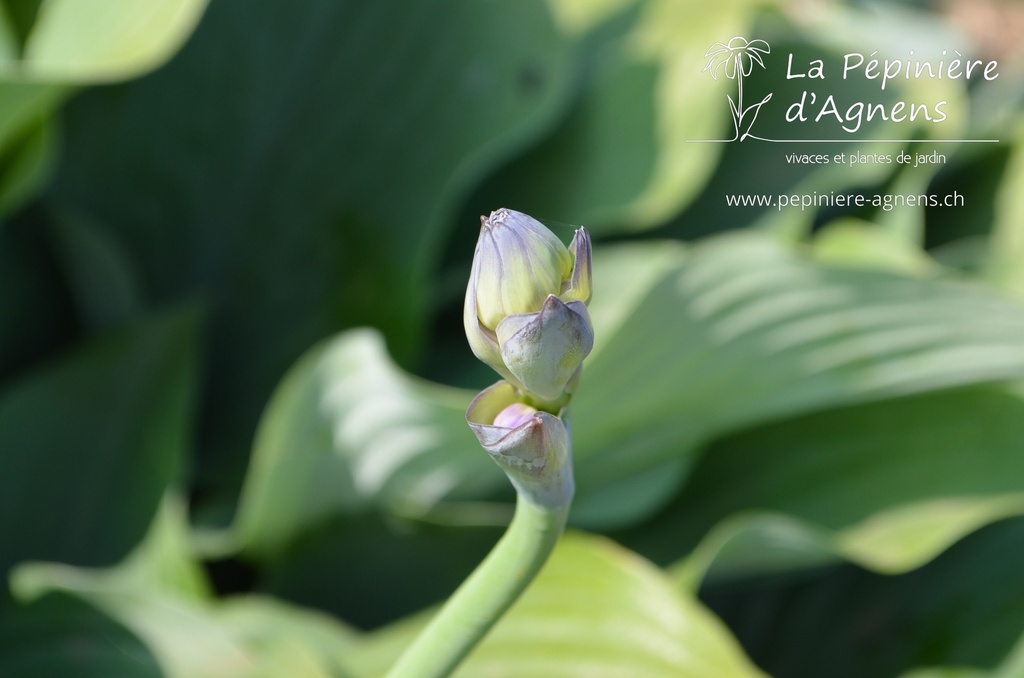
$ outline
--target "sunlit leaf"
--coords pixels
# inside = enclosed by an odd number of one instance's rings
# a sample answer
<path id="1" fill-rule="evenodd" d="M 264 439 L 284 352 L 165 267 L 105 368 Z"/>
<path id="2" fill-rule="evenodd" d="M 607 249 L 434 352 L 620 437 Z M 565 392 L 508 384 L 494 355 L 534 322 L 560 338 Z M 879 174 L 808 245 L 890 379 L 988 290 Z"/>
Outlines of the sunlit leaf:
<path id="1" fill-rule="evenodd" d="M 1024 308 L 980 287 L 959 282 L 913 279 L 880 272 L 824 266 L 785 250 L 761 235 L 716 238 L 686 253 L 661 246 L 632 246 L 611 257 L 596 256 L 594 318 L 598 339 L 571 410 L 578 491 L 572 519 L 590 525 L 624 525 L 650 514 L 678 489 L 702 444 L 741 427 L 850 404 L 1024 374 Z M 441 500 L 485 499 L 503 484 L 466 430 L 462 412 L 472 393 L 440 388 L 410 379 L 389 363 L 378 340 L 366 333 L 349 335 L 319 349 L 296 368 L 269 407 L 258 440 L 240 519 L 242 542 L 284 543 L 318 518 L 371 505 L 405 514 L 421 512 Z M 602 284 L 603 261 L 610 277 Z"/>
<path id="2" fill-rule="evenodd" d="M 73 0 L 49 0 L 36 6 L 38 10 L 24 16 L 19 27 L 25 47 L 19 57 L 0 60 L 0 78 L 72 83 L 120 80 L 135 76 L 159 66 L 173 55 L 190 34 L 202 15 L 208 0 L 107 0 L 103 2 L 84 3 Z"/>
<path id="3" fill-rule="evenodd" d="M 995 206 L 996 214 L 987 273 L 988 278 L 1019 297 L 1024 298 L 1024 206 L 1021 199 L 1019 188 L 1024 180 L 1024 123 L 1020 123 L 1020 130 L 999 188 L 998 199 Z"/>
<path id="4" fill-rule="evenodd" d="M 24 130 L 11 130 L 13 138 L 2 141 L 5 148 L 1 152 L 5 154 L 0 161 L 0 216 L 8 214 L 32 196 L 49 175 L 56 153 L 56 145 L 52 121 L 46 117 L 41 117 Z M 0 129 L 0 140 L 5 132 Z"/>
<path id="5" fill-rule="evenodd" d="M 537 678 L 576 676 L 603 678 L 632 676 L 686 678 L 761 676 L 723 626 L 694 598 L 674 590 L 670 581 L 649 563 L 603 539 L 576 534 L 564 538 L 534 583 L 456 672 L 454 676 L 479 676 Z M 423 615 L 370 635 L 354 657 L 355 665 L 371 676 L 382 673 L 430 615 Z"/>
<path id="6" fill-rule="evenodd" d="M 935 668 L 915 669 L 900 675 L 900 678 L 988 678 L 993 674 L 983 670 L 966 667 L 956 667 L 954 668 Z"/>
<path id="7" fill-rule="evenodd" d="M 571 34 L 583 34 L 599 26 L 616 14 L 636 5 L 640 0 L 548 0 L 548 5 L 556 21 L 561 29 Z"/>
<path id="8" fill-rule="evenodd" d="M 817 232 L 813 241 L 814 254 L 819 261 L 844 266 L 851 266 L 916 275 L 925 275 L 938 273 L 935 264 L 913 241 L 893 233 L 891 229 L 855 219 L 848 218 L 830 222 L 824 229 Z"/>
<path id="9" fill-rule="evenodd" d="M 310 351 L 290 372 L 269 403 L 259 429 L 235 528 L 239 547 L 262 553 L 277 550 L 311 525 L 337 512 L 357 512 L 371 507 L 410 516 L 434 511 L 439 500 L 485 499 L 497 489 L 508 488 L 507 481 L 477 442 L 465 421 L 465 412 L 474 392 L 442 387 L 410 377 L 393 364 L 378 333 L 366 330 L 347 333 Z M 631 313 L 631 308 L 668 269 L 677 265 L 684 253 L 681 247 L 666 246 L 653 253 L 648 247 L 626 247 L 596 255 L 598 297 L 592 304 L 597 342 L 593 354 L 599 354 L 604 339 Z M 481 508 L 470 508 L 461 521 L 470 520 Z"/>
<path id="10" fill-rule="evenodd" d="M 49 176 L 56 153 L 57 141 L 51 114 L 70 96 L 71 88 L 58 84 L 12 81 L 4 82 L 0 76 L 0 216 L 6 216 L 34 194 Z"/>
<path id="11" fill-rule="evenodd" d="M 650 492 L 625 505 L 608 501 L 608 492 L 657 467 L 693 458 L 699 444 L 740 428 L 833 407 L 966 384 L 1016 377 L 1024 373 L 1024 307 L 978 285 L 953 281 L 921 280 L 884 273 L 818 265 L 754 233 L 712 239 L 693 249 L 686 261 L 656 284 L 586 366 L 585 381 L 572 404 L 578 491 L 574 517 L 589 524 L 626 523 L 655 508 L 661 500 Z"/>
<path id="12" fill-rule="evenodd" d="M 473 394 L 416 380 L 403 373 L 389 360 L 379 333 L 365 330 L 349 332 L 314 349 L 294 368 L 271 400 L 257 436 L 251 467 L 239 511 L 237 539 L 246 550 L 269 551 L 279 548 L 304 527 L 339 511 L 353 512 L 373 507 L 394 512 L 416 514 L 448 496 L 486 496 L 487 490 L 507 482 L 474 438 L 465 421 L 465 409 Z"/>

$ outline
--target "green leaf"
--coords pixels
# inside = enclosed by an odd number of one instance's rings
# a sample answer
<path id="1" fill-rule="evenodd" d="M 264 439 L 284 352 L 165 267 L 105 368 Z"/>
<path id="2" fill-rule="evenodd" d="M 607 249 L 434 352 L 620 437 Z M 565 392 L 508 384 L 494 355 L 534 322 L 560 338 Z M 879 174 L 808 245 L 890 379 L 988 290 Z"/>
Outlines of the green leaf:
<path id="1" fill-rule="evenodd" d="M 65 344 L 76 329 L 65 310 L 67 306 L 66 292 L 60 271 L 50 252 L 50 242 L 43 230 L 26 219 L 0 226 L 0 387 L 14 375 L 22 374 Z M 42 314 L 39 309 L 48 309 Z"/>
<path id="2" fill-rule="evenodd" d="M 604 539 L 574 533 L 564 537 L 536 580 L 454 675 L 537 678 L 574 675 L 593 677 L 632 676 L 686 678 L 761 676 L 723 626 L 693 597 L 679 593 L 662 573 L 642 559 Z M 430 617 L 422 615 L 369 635 L 352 660 L 367 675 L 381 674 Z"/>
<path id="3" fill-rule="evenodd" d="M 168 66 L 142 81 L 86 93 L 66 110 L 67 146 L 47 201 L 104 226 L 131 255 L 154 304 L 178 298 L 184 290 L 199 290 L 215 302 L 207 401 L 219 404 L 205 424 L 197 479 L 207 496 L 220 490 L 234 502 L 260 412 L 284 372 L 313 344 L 348 327 L 371 325 L 382 330 L 394 355 L 406 365 L 418 358 L 437 262 L 442 255 L 449 217 L 461 198 L 492 166 L 543 131 L 566 102 L 571 52 L 540 1 L 486 4 L 456 0 L 431 3 L 317 1 L 299 6 L 287 0 L 222 0 L 212 4 L 193 38 Z"/>
<path id="4" fill-rule="evenodd" d="M 993 524 L 969 536 L 920 569 L 898 576 L 879 575 L 853 566 L 825 568 L 795 576 L 748 579 L 739 587 L 710 584 L 702 591 L 702 599 L 728 623 L 753 659 L 768 671 L 777 676 L 827 676 L 839 678 L 898 675 L 915 667 L 949 667 L 948 671 L 972 669 L 990 678 L 1015 678 L 1021 675 L 1021 630 L 1024 626 L 1024 590 L 1019 573 L 1024 519 L 1016 518 Z"/>
<path id="5" fill-rule="evenodd" d="M 915 669 L 901 675 L 900 678 L 989 678 L 991 674 L 985 671 L 977 669 L 962 667 L 954 668 L 937 668 Z"/>
<path id="6" fill-rule="evenodd" d="M 585 34 L 594 30 L 617 15 L 638 4 L 639 0 L 594 0 L 586 3 L 582 3 L 575 0 L 549 0 L 548 4 L 556 22 L 564 32 L 575 35 Z"/>
<path id="7" fill-rule="evenodd" d="M 55 150 L 50 114 L 70 95 L 72 85 L 116 81 L 138 76 L 163 64 L 183 45 L 202 15 L 208 0 L 111 0 L 83 3 L 73 0 L 8 0 L 0 6 L 0 216 L 8 213 L 32 196 L 48 174 Z"/>
<path id="8" fill-rule="evenodd" d="M 331 617 L 316 611 L 297 607 L 269 597 L 251 595 L 227 600 L 217 612 L 218 622 L 232 631 L 237 643 L 259 662 L 260 670 L 254 674 L 271 678 L 278 676 L 322 676 L 326 678 L 354 678 L 364 675 L 353 670 L 351 658 L 360 640 L 360 635 Z M 180 645 L 177 650 L 184 654 L 189 652 L 187 645 Z"/>
<path id="9" fill-rule="evenodd" d="M 348 332 L 311 350 L 287 375 L 268 404 L 258 431 L 234 529 L 235 546 L 225 536 L 207 535 L 210 550 L 237 548 L 266 555 L 279 550 L 311 526 L 332 515 L 375 509 L 413 516 L 429 512 L 433 518 L 446 519 L 438 502 L 485 498 L 508 485 L 503 475 L 482 449 L 466 423 L 465 411 L 475 393 L 431 384 L 406 375 L 393 364 L 378 333 L 364 330 Z M 611 333 L 664 272 L 678 264 L 683 255 L 682 247 L 664 246 L 653 252 L 645 246 L 624 246 L 613 251 L 597 252 L 594 263 L 600 285 L 599 294 L 591 306 L 598 340 L 595 353 L 600 351 L 602 334 Z M 459 510 L 458 522 L 495 522 L 486 506 L 475 505 Z M 501 511 L 497 523 L 508 517 Z M 616 293 L 601 295 L 601 289 Z"/>
<path id="10" fill-rule="evenodd" d="M 248 551 L 266 554 L 278 550 L 304 528 L 338 512 L 357 512 L 372 507 L 400 514 L 419 514 L 442 498 L 477 497 L 508 482 L 476 441 L 465 421 L 465 410 L 473 394 L 416 380 L 401 372 L 389 359 L 379 334 L 371 330 L 350 331 L 313 349 L 291 371 L 272 398 L 257 433 L 252 462 L 239 509 L 236 527 L 238 544 Z"/>
<path id="11" fill-rule="evenodd" d="M 56 153 L 56 147 L 52 122 L 49 118 L 43 117 L 16 138 L 8 141 L 0 156 L 0 217 L 12 212 L 24 202 L 31 198 L 49 176 Z"/>
<path id="12" fill-rule="evenodd" d="M 130 676 L 134 678 L 165 678 L 149 649 L 123 626 L 74 596 L 61 593 L 52 593 L 26 606 L 6 608 L 0 616 L 0 674 L 20 678 L 51 678 L 55 676 L 74 676 L 78 678 L 109 678 L 113 676 Z"/>
<path id="13" fill-rule="evenodd" d="M 578 491 L 573 518 L 587 525 L 625 524 L 646 515 L 668 497 L 648 492 L 626 507 L 608 499 L 636 477 L 692 459 L 701 444 L 744 427 L 844 405 L 986 381 L 1016 378 L 1024 373 L 1024 307 L 982 287 L 965 282 L 911 279 L 880 272 L 833 268 L 810 261 L 755 233 L 716 237 L 694 248 L 684 264 L 662 277 L 589 361 L 572 412 Z"/>
<path id="14" fill-rule="evenodd" d="M 292 602 L 329 612 L 361 628 L 376 628 L 429 606 L 446 597 L 475 569 L 493 547 L 511 518 L 511 506 L 498 505 L 489 516 L 481 516 L 479 504 L 470 509 L 461 505 L 445 514 L 442 507 L 435 507 L 428 517 L 438 523 L 447 516 L 480 522 L 485 518 L 494 524 L 485 526 L 458 524 L 449 526 L 397 520 L 393 516 L 372 514 L 340 517 L 323 525 L 305 526 L 300 538 L 274 560 L 260 560 L 260 591 Z"/>
<path id="15" fill-rule="evenodd" d="M 999 187 L 995 205 L 996 215 L 986 276 L 994 282 L 1020 298 L 1024 298 L 1024 207 L 1022 207 L 1018 188 L 1024 180 L 1024 122 L 1018 122 L 1019 128 L 1012 152 Z"/>
<path id="16" fill-rule="evenodd" d="M 702 71 L 702 55 L 710 43 L 749 30 L 759 11 L 776 4 L 771 0 L 735 0 L 698 5 L 666 0 L 654 0 L 642 3 L 610 2 L 585 4 L 557 1 L 552 6 L 562 25 L 579 40 L 584 60 L 582 92 L 554 134 L 490 178 L 481 193 L 535 215 L 571 223 L 582 223 L 592 230 L 654 227 L 675 215 L 699 194 L 722 149 L 722 144 L 688 143 L 690 139 L 714 139 L 728 121 L 728 115 L 716 105 L 725 101 L 721 86 Z M 537 191 L 537 186 L 558 186 L 558 190 Z"/>
<path id="17" fill-rule="evenodd" d="M 0 574 L 23 559 L 44 559 L 91 565 L 108 564 L 123 556 L 142 536 L 167 485 L 179 471 L 190 432 L 195 369 L 196 312 L 188 310 L 164 314 L 93 342 L 6 387 L 0 395 L 0 544 Z"/>
<path id="18" fill-rule="evenodd" d="M 91 333 L 107 330 L 129 321 L 142 307 L 142 294 L 138 272 L 133 269 L 130 257 L 106 229 L 87 220 L 70 215 L 64 215 L 54 220 L 51 231 L 54 247 L 70 289 L 80 323 Z"/>
<path id="19" fill-rule="evenodd" d="M 55 134 L 50 116 L 70 95 L 71 89 L 63 85 L 20 82 L 4 82 L 0 79 L 0 216 L 4 216 L 30 197 L 49 175 L 56 151 Z"/>
<path id="20" fill-rule="evenodd" d="M 815 235 L 813 242 L 814 255 L 820 261 L 841 266 L 853 266 L 922 276 L 938 273 L 937 266 L 919 246 L 884 227 L 852 218 L 843 218 L 829 223 Z"/>
<path id="21" fill-rule="evenodd" d="M 578 492 L 572 519 L 585 525 L 620 526 L 637 521 L 665 503 L 680 487 L 702 444 L 743 427 L 846 405 L 1024 374 L 1024 308 L 981 287 L 961 282 L 913 279 L 880 272 L 827 267 L 790 252 L 759 234 L 718 237 L 687 252 L 677 246 L 634 245 L 595 255 L 594 320 L 597 340 L 571 411 Z M 466 430 L 463 413 L 472 393 L 429 385 L 407 377 L 390 364 L 379 340 L 360 332 L 320 348 L 302 362 L 279 389 L 261 425 L 237 528 L 245 548 L 276 550 L 321 518 L 371 506 L 406 515 L 423 513 L 439 502 L 487 498 L 504 485 Z M 893 504 L 932 496 L 894 495 Z M 1017 402 L 1010 396 L 990 395 L 989 400 Z M 473 522 L 471 504 L 460 520 Z"/>
<path id="22" fill-rule="evenodd" d="M 344 663 L 357 634 L 323 614 L 302 610 L 271 599 L 249 596 L 236 598 L 217 604 L 210 600 L 203 574 L 190 549 L 183 503 L 171 497 L 165 501 L 145 540 L 120 565 L 104 570 L 92 570 L 53 563 L 24 563 L 11 575 L 11 588 L 20 601 L 44 600 L 55 592 L 74 595 L 104 611 L 144 640 L 167 678 L 206 676 L 250 678 L 288 675 L 351 677 Z"/>
<path id="23" fill-rule="evenodd" d="M 209 587 L 199 566 L 190 556 L 186 514 L 183 502 L 169 494 L 163 501 L 146 535 L 118 565 L 107 569 L 91 570 L 59 563 L 27 562 L 21 564 L 11 573 L 10 586 L 12 591 L 21 601 L 31 601 L 57 588 L 80 593 L 90 592 L 96 594 L 96 600 L 102 600 L 105 593 L 163 594 L 179 596 L 184 599 L 201 601 L 210 597 Z"/>
<path id="24" fill-rule="evenodd" d="M 711 102 L 721 100 L 722 86 L 702 71 L 705 51 L 715 40 L 724 40 L 750 30 L 758 12 L 776 4 L 771 0 L 737 0 L 699 5 L 686 5 L 670 0 L 660 0 L 647 3 L 634 38 L 638 55 L 659 60 L 662 70 L 656 93 L 658 158 L 650 180 L 644 190 L 629 206 L 624 216 L 633 224 L 650 226 L 661 223 L 677 214 L 693 200 L 706 183 L 709 169 L 718 159 L 721 149 L 720 145 L 688 143 L 693 139 L 713 139 L 728 123 L 728 117 Z"/>
<path id="25" fill-rule="evenodd" d="M 545 219 L 584 224 L 597 233 L 622 220 L 631 203 L 635 202 L 649 184 L 659 153 L 656 135 L 655 93 L 659 71 L 655 64 L 638 60 L 630 55 L 614 59 L 604 58 L 565 120 L 546 142 L 496 173 L 481 190 L 491 204 L 512 204 L 531 214 L 544 215 Z M 558 186 L 560 190 L 538 191 L 536 186 Z"/>
<path id="26" fill-rule="evenodd" d="M 50 0 L 42 4 L 19 2 L 13 16 L 19 41 L 24 45 L 18 58 L 7 57 L 0 62 L 0 78 L 58 82 L 106 82 L 134 77 L 161 65 L 175 53 L 189 36 L 203 14 L 208 0 L 109 0 L 97 3 L 82 3 L 75 0 Z"/>
<path id="27" fill-rule="evenodd" d="M 0 54 L 5 59 L 14 59 L 19 57 L 24 46 L 24 42 L 34 23 L 42 0 L 3 0 L 0 4 Z"/>
<path id="28" fill-rule="evenodd" d="M 70 88 L 57 84 L 46 84 L 15 81 L 6 83 L 0 78 L 0 217 L 5 217 L 34 195 L 49 177 L 56 153 L 56 140 L 51 115 L 70 94 Z"/>
<path id="29" fill-rule="evenodd" d="M 1024 513 L 1024 494 L 1016 480 L 1024 470 L 1024 398 L 1018 393 L 995 385 L 941 392 L 829 411 L 753 429 L 712 443 L 683 493 L 655 523 L 643 529 L 653 536 L 672 526 L 677 542 L 653 546 L 667 559 L 671 550 L 684 555 L 697 539 L 702 539 L 695 552 L 674 569 L 684 586 L 695 588 L 709 568 L 713 579 L 803 568 L 842 558 L 882 573 L 901 573 L 924 564 L 970 532 L 999 519 Z"/>

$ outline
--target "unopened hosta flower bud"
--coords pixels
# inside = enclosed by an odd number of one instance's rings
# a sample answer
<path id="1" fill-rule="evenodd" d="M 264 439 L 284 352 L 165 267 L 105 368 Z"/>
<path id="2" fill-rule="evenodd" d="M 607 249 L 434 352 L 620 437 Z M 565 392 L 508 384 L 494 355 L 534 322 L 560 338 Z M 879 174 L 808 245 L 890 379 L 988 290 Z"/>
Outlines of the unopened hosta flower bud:
<path id="1" fill-rule="evenodd" d="M 593 347 L 593 329 L 586 307 L 591 295 L 591 246 L 588 232 L 580 227 L 567 249 L 544 225 L 527 215 L 501 208 L 483 219 L 466 298 L 464 321 L 469 342 L 475 354 L 519 389 L 545 401 L 555 401 L 569 391 L 584 359 Z"/>
<path id="2" fill-rule="evenodd" d="M 505 471 L 518 492 L 538 505 L 552 507 L 568 505 L 574 491 L 569 430 L 563 419 L 521 403 L 515 388 L 506 381 L 501 381 L 481 392 L 473 401 L 467 412 L 467 420 L 482 446 Z"/>

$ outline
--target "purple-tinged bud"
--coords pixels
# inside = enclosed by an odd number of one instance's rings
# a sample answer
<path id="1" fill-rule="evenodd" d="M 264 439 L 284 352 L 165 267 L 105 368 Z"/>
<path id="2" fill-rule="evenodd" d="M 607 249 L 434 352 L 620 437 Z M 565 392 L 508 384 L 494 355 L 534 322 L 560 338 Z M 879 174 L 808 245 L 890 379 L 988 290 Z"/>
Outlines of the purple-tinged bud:
<path id="1" fill-rule="evenodd" d="M 476 355 L 521 391 L 542 401 L 554 402 L 568 392 L 593 344 L 593 329 L 585 307 L 591 296 L 591 244 L 587 230 L 579 228 L 568 249 L 540 222 L 524 214 L 501 208 L 482 220 L 482 226 L 466 296 L 464 323 L 470 345 Z"/>
<path id="2" fill-rule="evenodd" d="M 483 447 L 506 473 L 517 491 L 535 504 L 550 507 L 564 506 L 571 501 L 574 491 L 570 437 L 568 429 L 563 419 L 547 412 L 539 411 L 520 402 L 515 388 L 506 381 L 500 381 L 478 394 L 467 410 L 467 421 Z"/>

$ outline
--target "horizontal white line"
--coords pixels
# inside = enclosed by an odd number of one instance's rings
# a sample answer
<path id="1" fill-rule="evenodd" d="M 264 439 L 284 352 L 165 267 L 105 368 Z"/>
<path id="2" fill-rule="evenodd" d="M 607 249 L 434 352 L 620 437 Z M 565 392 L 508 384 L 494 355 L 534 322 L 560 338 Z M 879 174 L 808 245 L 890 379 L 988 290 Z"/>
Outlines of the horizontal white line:
<path id="1" fill-rule="evenodd" d="M 1000 143 L 999 139 L 948 139 L 934 140 L 912 139 L 884 139 L 880 140 L 870 139 L 784 139 L 777 140 L 755 137 L 749 137 L 753 140 L 774 143 L 926 143 L 930 144 L 949 143 Z M 717 140 L 687 139 L 686 143 L 733 143 L 737 140 Z"/>

